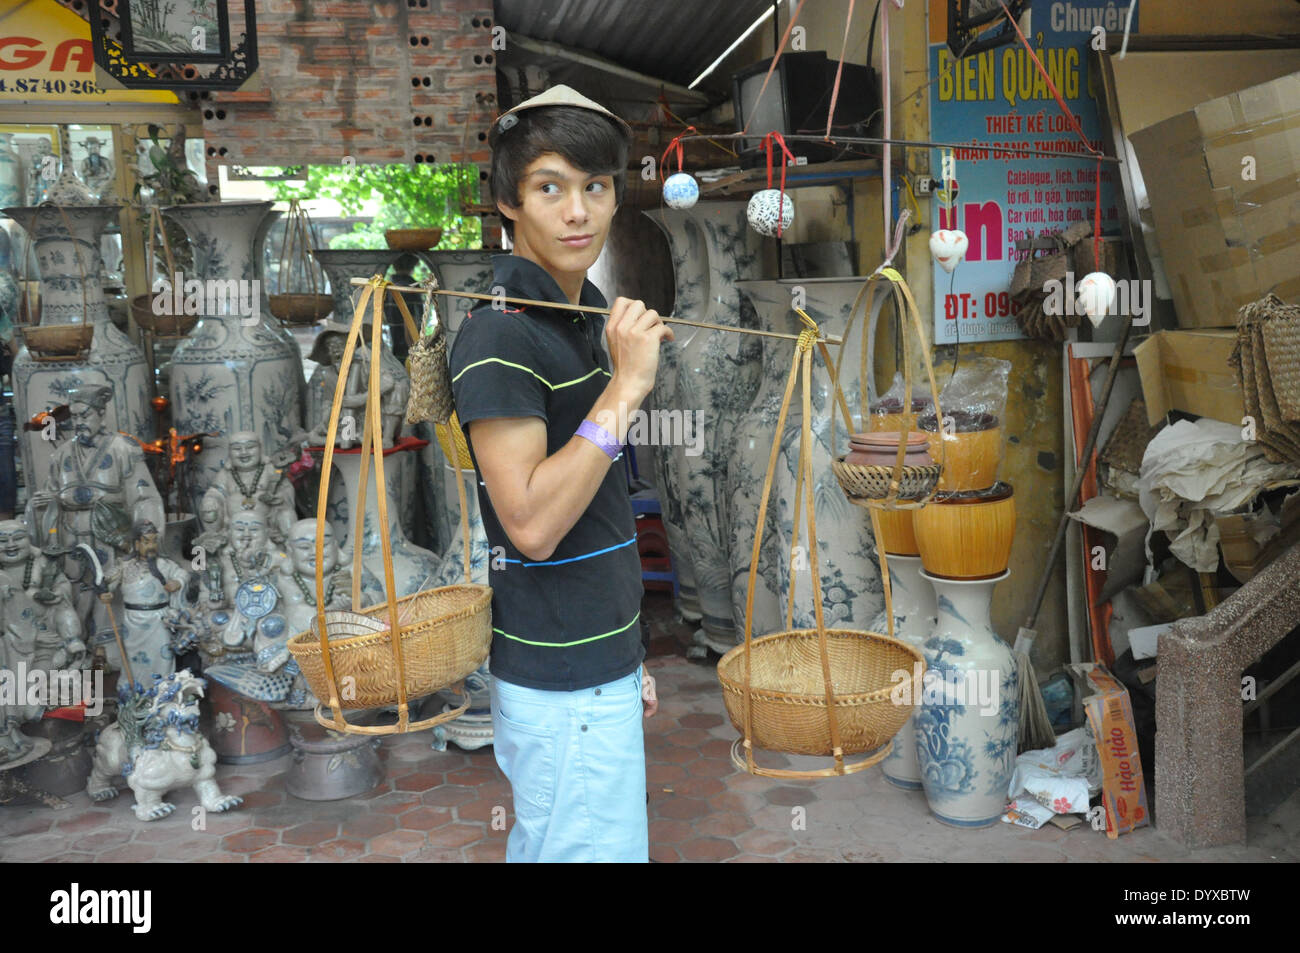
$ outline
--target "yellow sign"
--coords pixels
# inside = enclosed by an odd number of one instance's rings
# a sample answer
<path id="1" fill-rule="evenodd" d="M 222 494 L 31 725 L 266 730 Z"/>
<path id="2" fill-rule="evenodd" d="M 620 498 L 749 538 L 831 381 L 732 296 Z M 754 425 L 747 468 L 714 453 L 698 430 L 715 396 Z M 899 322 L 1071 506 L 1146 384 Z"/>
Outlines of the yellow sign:
<path id="1" fill-rule="evenodd" d="M 0 102 L 35 101 L 74 103 L 180 103 L 175 95 L 168 91 L 104 89 L 96 81 L 95 65 L 89 23 L 54 0 L 0 0 Z"/>

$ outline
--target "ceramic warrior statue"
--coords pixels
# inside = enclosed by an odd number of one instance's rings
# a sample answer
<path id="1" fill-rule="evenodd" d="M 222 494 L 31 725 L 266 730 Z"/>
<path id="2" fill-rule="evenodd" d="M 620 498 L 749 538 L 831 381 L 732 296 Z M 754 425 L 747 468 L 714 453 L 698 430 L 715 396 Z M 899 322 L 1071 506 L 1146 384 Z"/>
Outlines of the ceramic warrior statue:
<path id="1" fill-rule="evenodd" d="M 81 543 L 93 550 L 104 570 L 111 569 L 116 559 L 116 541 L 102 538 L 94 517 L 96 508 L 115 507 L 124 511 L 128 525 L 146 519 L 156 527 L 165 526 L 163 503 L 136 443 L 107 429 L 104 422 L 105 410 L 114 393 L 111 385 L 87 385 L 68 393 L 74 437 L 54 448 L 44 485 L 30 496 L 27 521 L 49 554 L 71 554 Z M 84 563 L 65 558 L 64 571 L 74 581 L 73 598 L 88 635 L 97 643 L 110 641 L 113 635 L 105 612 L 96 610 L 92 583 L 84 580 Z"/>
<path id="2" fill-rule="evenodd" d="M 36 635 L 34 628 L 13 617 L 21 604 L 26 601 L 24 593 L 7 573 L 0 572 L 0 638 L 0 670 L 7 672 L 13 689 L 12 698 L 8 691 L 0 695 L 0 765 L 22 758 L 34 748 L 34 741 L 19 730 L 22 724 L 41 718 L 44 713 L 44 704 L 27 704 L 34 700 L 27 697 L 25 680 L 19 684 L 17 676 L 20 664 L 30 670 L 35 667 Z"/>
<path id="3" fill-rule="evenodd" d="M 8 595 L 0 594 L 6 602 L 4 617 L 33 632 L 36 638 L 33 665 L 40 669 L 80 668 L 89 661 L 83 635 L 81 620 L 73 606 L 71 586 L 59 561 L 43 555 L 31 542 L 26 524 L 19 520 L 0 521 L 0 569 L 10 582 Z"/>
<path id="4" fill-rule="evenodd" d="M 147 520 L 136 521 L 132 531 L 133 555 L 119 561 L 105 573 L 104 584 L 108 590 L 117 589 L 121 591 L 123 611 L 120 627 L 134 681 L 148 687 L 155 676 L 166 678 L 175 671 L 175 658 L 189 647 L 182 641 L 188 633 L 184 592 L 190 573 L 169 559 L 158 555 L 159 534 L 155 525 Z M 112 593 L 106 590 L 100 598 L 106 601 L 112 600 Z"/>
<path id="5" fill-rule="evenodd" d="M 318 447 L 324 444 L 349 326 L 331 322 L 326 324 L 316 339 L 309 358 L 321 366 L 313 376 L 309 399 L 310 431 L 309 440 Z M 369 336 L 366 345 L 354 351 L 345 388 L 339 432 L 336 436 L 336 446 L 342 449 L 358 446 L 363 432 L 369 382 Z M 409 390 L 409 379 L 398 361 L 384 348 L 380 366 L 380 406 L 383 432 L 382 445 L 390 448 L 401 435 Z"/>
<path id="6" fill-rule="evenodd" d="M 204 497 L 203 505 L 207 505 L 209 496 L 219 498 L 224 504 L 226 523 L 231 524 L 240 512 L 254 511 L 268 518 L 268 530 L 273 541 L 283 542 L 296 516 L 292 483 L 288 480 L 286 468 L 275 466 L 265 458 L 261 440 L 253 433 L 245 431 L 232 434 L 229 443 L 229 459 Z"/>

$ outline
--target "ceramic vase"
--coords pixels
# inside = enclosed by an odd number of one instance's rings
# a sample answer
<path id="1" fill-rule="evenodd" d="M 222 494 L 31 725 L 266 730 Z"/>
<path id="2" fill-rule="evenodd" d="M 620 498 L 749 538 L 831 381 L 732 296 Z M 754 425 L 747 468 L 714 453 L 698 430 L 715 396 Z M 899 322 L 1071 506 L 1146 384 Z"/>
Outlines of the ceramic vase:
<path id="1" fill-rule="evenodd" d="M 677 472 L 677 492 L 702 615 L 697 641 L 725 654 L 739 639 L 732 603 L 731 527 L 726 482 L 733 433 L 757 393 L 761 374 L 761 346 L 757 337 L 679 326 L 674 329 L 675 389 L 656 398 L 656 410 L 682 415 L 681 439 L 673 440 L 669 457 Z M 747 227 L 744 202 L 702 202 L 688 210 L 665 209 L 651 216 L 668 237 L 678 289 L 673 314 L 696 321 L 732 327 L 756 327 L 757 318 L 738 292 L 737 281 L 759 277 L 763 263 L 762 239 Z M 663 424 L 655 430 L 663 437 Z"/>
<path id="2" fill-rule="evenodd" d="M 1006 809 L 1008 788 L 1017 755 L 1019 708 L 1019 682 L 1013 651 L 990 626 L 990 605 L 994 586 L 1010 573 L 988 580 L 949 580 L 921 573 L 934 588 L 938 622 L 923 647 L 927 666 L 921 700 L 913 712 L 917 757 L 923 785 L 931 811 L 943 822 L 957 827 L 981 827 L 996 823 Z"/>
<path id="3" fill-rule="evenodd" d="M 20 206 L 23 201 L 25 182 L 21 157 L 11 147 L 12 138 L 8 135 L 0 135 L 0 207 Z"/>
<path id="4" fill-rule="evenodd" d="M 937 620 L 937 612 L 933 587 L 921 577 L 922 567 L 919 557 L 888 554 L 887 558 L 893 608 L 893 637 L 920 649 L 933 633 Z M 917 759 L 913 724 L 910 718 L 895 738 L 892 751 L 881 765 L 886 779 L 898 787 L 910 790 L 921 790 L 921 776 Z M 869 625 L 869 631 L 887 635 L 891 634 L 885 609 Z"/>
<path id="5" fill-rule="evenodd" d="M 154 437 L 153 414 L 149 401 L 151 371 L 140 348 L 112 324 L 98 277 L 100 269 L 100 235 L 121 209 L 119 205 L 9 208 L 3 211 L 26 230 L 40 270 L 41 325 L 91 323 L 96 331 L 86 360 L 35 361 L 25 344 L 17 351 L 12 370 L 16 419 L 19 423 L 50 407 L 66 403 L 69 390 L 84 385 L 112 384 L 114 394 L 105 414 L 105 427 L 147 439 Z M 53 443 L 42 438 L 41 431 L 20 432 L 19 446 L 30 487 L 44 482 Z M 27 243 L 24 239 L 20 253 L 24 255 Z"/>
<path id="6" fill-rule="evenodd" d="M 334 302 L 333 322 L 347 326 L 351 324 L 360 287 L 350 285 L 352 277 L 368 278 L 374 274 L 386 274 L 393 262 L 402 253 L 385 249 L 312 249 L 312 254 L 325 272 Z M 418 479 L 417 455 L 406 453 L 392 461 L 401 470 L 397 482 L 400 515 L 405 533 L 409 536 L 414 534 L 415 499 Z M 322 418 L 327 419 L 333 398 L 333 375 L 327 375 L 322 367 L 312 373 L 307 385 L 306 423 L 309 429 Z M 405 366 L 395 356 L 386 342 L 382 354 L 382 367 L 396 379 L 405 381 L 407 377 Z M 338 510 L 342 504 L 331 492 L 331 506 Z M 341 522 L 351 521 L 351 514 L 339 511 Z M 369 309 L 365 320 L 370 319 Z"/>
<path id="7" fill-rule="evenodd" d="M 182 432 L 213 432 L 220 436 L 206 440 L 204 452 L 194 461 L 190 483 L 197 497 L 206 491 L 227 459 L 229 434 L 244 430 L 257 434 L 265 448 L 281 448 L 300 432 L 303 424 L 301 351 L 292 337 L 270 313 L 265 290 L 261 285 L 258 240 L 265 237 L 264 223 L 272 202 L 239 202 L 235 203 L 203 203 L 165 208 L 162 213 L 185 229 L 191 243 L 194 261 L 192 276 L 202 282 L 205 292 L 198 323 L 173 352 L 169 386 L 174 424 Z"/>
<path id="8" fill-rule="evenodd" d="M 827 627 L 864 630 L 885 605 L 868 511 L 849 502 L 831 470 L 830 422 L 834 385 L 819 352 L 815 352 L 810 390 L 813 486 L 804 490 L 813 494 L 818 540 L 819 584 L 813 585 L 808 547 L 806 510 L 801 508 L 798 540 L 793 539 L 796 480 L 802 426 L 801 385 L 796 385 L 782 435 L 769 507 L 775 515 L 778 544 L 772 576 L 782 608 L 782 627 L 792 564 L 797 576 L 792 628 L 815 628 L 815 601 L 821 601 Z M 794 335 L 804 327 L 790 306 L 797 292 L 804 298 L 804 310 L 818 325 L 823 335 L 843 336 L 852 305 L 865 277 L 741 282 L 741 287 L 761 313 L 768 312 L 767 327 Z M 781 341 L 786 347 L 772 349 L 782 355 L 765 368 L 765 400 L 770 404 L 772 421 L 741 464 L 750 471 L 755 501 L 761 489 L 782 392 L 789 377 L 794 343 Z M 840 380 L 849 407 L 858 407 L 860 371 L 858 359 L 863 324 L 860 317 L 849 340 L 832 352 L 852 355 Z M 836 420 L 836 449 L 846 453 L 850 431 L 839 414 Z"/>

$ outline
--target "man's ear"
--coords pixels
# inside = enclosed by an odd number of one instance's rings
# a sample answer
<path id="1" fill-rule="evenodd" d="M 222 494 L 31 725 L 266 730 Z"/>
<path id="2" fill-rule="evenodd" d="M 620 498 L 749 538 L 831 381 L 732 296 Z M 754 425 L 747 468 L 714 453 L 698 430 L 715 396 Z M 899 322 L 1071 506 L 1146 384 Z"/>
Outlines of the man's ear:
<path id="1" fill-rule="evenodd" d="M 512 207 L 506 204 L 501 200 L 497 200 L 496 205 L 501 215 L 513 222 L 517 222 L 519 217 L 519 211 L 517 207 Z"/>

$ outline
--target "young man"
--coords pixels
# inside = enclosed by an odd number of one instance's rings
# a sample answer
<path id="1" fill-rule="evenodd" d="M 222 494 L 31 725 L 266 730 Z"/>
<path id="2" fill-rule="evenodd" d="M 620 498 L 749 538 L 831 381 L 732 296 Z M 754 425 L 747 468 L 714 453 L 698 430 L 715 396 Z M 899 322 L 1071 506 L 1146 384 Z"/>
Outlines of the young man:
<path id="1" fill-rule="evenodd" d="M 512 784 L 516 821 L 508 840 L 507 861 L 647 861 L 648 832 L 642 719 L 657 710 L 653 679 L 643 673 L 639 615 L 643 592 L 635 526 L 620 456 L 628 417 L 652 390 L 661 341 L 674 339 L 672 331 L 640 301 L 617 298 L 608 316 L 536 306 L 485 306 L 472 312 L 458 333 L 450 360 L 456 406 L 481 480 L 479 498 L 489 545 L 505 549 L 504 567 L 493 570 L 492 709 L 497 761 Z M 584 277 L 599 255 L 623 192 L 630 128 L 602 106 L 560 85 L 507 111 L 492 127 L 492 189 L 515 249 L 494 259 L 495 284 L 507 297 L 604 308 L 604 296 Z M 612 361 L 601 349 L 602 328 Z"/>

